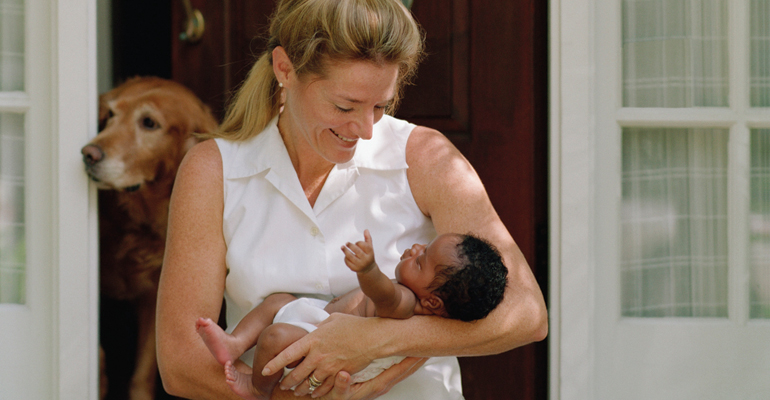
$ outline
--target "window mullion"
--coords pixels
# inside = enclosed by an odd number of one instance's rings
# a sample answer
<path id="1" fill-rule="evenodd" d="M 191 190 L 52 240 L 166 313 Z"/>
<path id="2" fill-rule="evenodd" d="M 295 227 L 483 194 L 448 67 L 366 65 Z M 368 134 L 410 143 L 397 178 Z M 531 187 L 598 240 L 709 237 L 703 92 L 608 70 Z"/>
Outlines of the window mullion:
<path id="1" fill-rule="evenodd" d="M 730 71 L 729 75 L 730 87 L 730 107 L 737 117 L 735 125 L 730 129 L 728 174 L 729 178 L 728 207 L 728 260 L 729 276 L 728 293 L 728 316 L 734 323 L 743 324 L 748 320 L 749 312 L 748 223 L 750 180 L 750 159 L 749 144 L 750 132 L 747 122 L 749 108 L 750 44 L 749 0 L 728 1 L 729 23 L 729 30 L 728 34 Z"/>
<path id="2" fill-rule="evenodd" d="M 0 112 L 22 113 L 28 111 L 30 107 L 30 100 L 28 95 L 23 92 L 0 92 Z"/>
<path id="3" fill-rule="evenodd" d="M 728 315 L 731 320 L 740 325 L 747 323 L 749 313 L 749 272 L 748 253 L 749 231 L 748 223 L 750 182 L 749 178 L 750 168 L 750 131 L 745 123 L 739 122 L 730 130 L 728 175 L 729 179 L 728 204 L 728 275 L 729 279 L 728 294 Z"/>

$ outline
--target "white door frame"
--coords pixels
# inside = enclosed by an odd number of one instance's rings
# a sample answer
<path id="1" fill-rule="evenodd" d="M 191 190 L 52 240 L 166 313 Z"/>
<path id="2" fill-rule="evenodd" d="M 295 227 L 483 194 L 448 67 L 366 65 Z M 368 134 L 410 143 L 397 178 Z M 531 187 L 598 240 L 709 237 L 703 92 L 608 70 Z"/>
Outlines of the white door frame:
<path id="1" fill-rule="evenodd" d="M 595 38 L 594 25 L 595 5 L 593 0 L 549 0 L 549 67 L 549 103 L 550 107 L 549 164 L 550 235 L 549 306 L 550 323 L 549 338 L 550 399 L 595 399 L 595 373 L 596 369 L 594 334 L 595 318 L 594 313 L 595 281 L 594 277 L 595 253 L 595 164 L 596 131 Z"/>
<path id="2" fill-rule="evenodd" d="M 80 148 L 97 133 L 97 81 L 96 0 L 40 0 L 35 3 L 45 3 L 51 9 L 51 75 L 52 157 L 54 166 L 51 185 L 52 194 L 53 278 L 52 296 L 53 326 L 54 399 L 98 399 L 98 238 L 96 204 L 96 190 L 89 183 L 83 168 Z"/>

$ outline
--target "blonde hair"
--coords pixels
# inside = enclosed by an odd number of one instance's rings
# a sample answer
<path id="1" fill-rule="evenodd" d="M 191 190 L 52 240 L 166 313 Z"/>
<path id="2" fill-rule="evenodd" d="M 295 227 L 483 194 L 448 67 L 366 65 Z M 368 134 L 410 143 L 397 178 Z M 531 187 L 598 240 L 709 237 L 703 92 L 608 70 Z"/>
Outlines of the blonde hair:
<path id="1" fill-rule="evenodd" d="M 235 140 L 245 140 L 260 133 L 280 110 L 280 89 L 272 68 L 272 51 L 280 45 L 285 50 L 297 76 L 302 77 L 313 75 L 323 77 L 330 63 L 337 61 L 368 61 L 380 64 L 394 63 L 399 65 L 398 90 L 387 111 L 393 114 L 401 96 L 401 90 L 413 77 L 423 53 L 423 33 L 410 14 L 399 0 L 281 0 L 271 18 L 267 49 L 257 60 L 228 108 L 224 121 L 217 132 L 206 134 L 203 138 L 220 137 Z"/>

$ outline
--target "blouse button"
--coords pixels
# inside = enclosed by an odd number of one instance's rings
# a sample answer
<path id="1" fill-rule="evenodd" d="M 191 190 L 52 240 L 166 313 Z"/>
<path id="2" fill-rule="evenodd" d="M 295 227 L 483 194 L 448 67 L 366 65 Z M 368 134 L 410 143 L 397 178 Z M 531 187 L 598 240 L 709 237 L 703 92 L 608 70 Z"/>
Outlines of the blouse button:
<path id="1" fill-rule="evenodd" d="M 311 235 L 313 236 L 317 236 L 320 232 L 318 228 L 314 226 L 313 226 L 310 231 Z"/>

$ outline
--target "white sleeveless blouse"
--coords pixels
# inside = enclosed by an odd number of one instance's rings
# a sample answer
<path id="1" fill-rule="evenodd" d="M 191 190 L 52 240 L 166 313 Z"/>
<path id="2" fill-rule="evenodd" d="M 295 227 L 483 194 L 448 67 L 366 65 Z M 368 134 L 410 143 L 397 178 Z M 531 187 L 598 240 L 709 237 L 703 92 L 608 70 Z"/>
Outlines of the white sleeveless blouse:
<path id="1" fill-rule="evenodd" d="M 224 203 L 223 230 L 227 248 L 226 261 L 228 271 L 225 294 L 229 332 L 253 308 L 271 293 L 283 292 L 328 300 L 358 287 L 356 275 L 346 267 L 341 247 L 344 243 L 363 240 L 363 230 L 368 228 L 372 236 L 376 260 L 383 272 L 393 280 L 396 265 L 404 250 L 415 243 L 427 243 L 437 235 L 430 219 L 423 215 L 412 196 L 406 174 L 405 146 L 414 125 L 385 115 L 375 126 L 372 140 L 359 140 L 353 160 L 332 169 L 314 206 L 310 206 L 299 181 L 277 127 L 277 117 L 262 132 L 248 141 L 238 142 L 216 139 L 222 156 L 224 180 Z M 462 399 L 459 366 L 455 357 L 431 358 L 419 371 L 397 385 L 380 399 Z M 241 358 L 250 365 L 254 354 L 250 351 Z"/>

